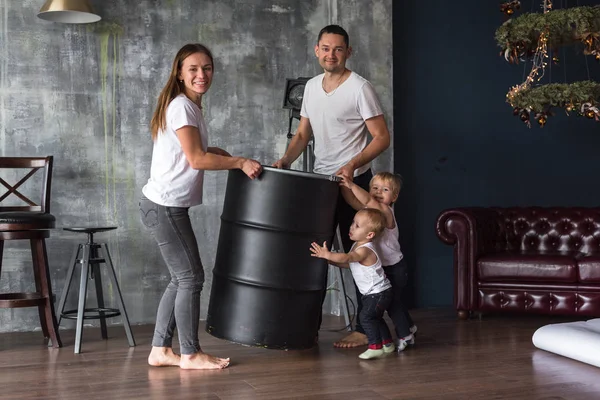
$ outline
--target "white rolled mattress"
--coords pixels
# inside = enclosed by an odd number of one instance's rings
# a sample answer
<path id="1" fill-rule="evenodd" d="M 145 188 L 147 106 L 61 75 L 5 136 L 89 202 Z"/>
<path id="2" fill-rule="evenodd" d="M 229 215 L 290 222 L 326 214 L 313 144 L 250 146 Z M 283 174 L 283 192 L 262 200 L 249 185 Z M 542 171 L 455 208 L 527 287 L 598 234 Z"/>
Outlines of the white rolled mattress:
<path id="1" fill-rule="evenodd" d="M 588 364 L 600 367 L 600 318 L 585 321 L 581 321 L 546 325 L 536 330 L 532 338 L 533 345 L 538 348 L 544 350 Z"/>

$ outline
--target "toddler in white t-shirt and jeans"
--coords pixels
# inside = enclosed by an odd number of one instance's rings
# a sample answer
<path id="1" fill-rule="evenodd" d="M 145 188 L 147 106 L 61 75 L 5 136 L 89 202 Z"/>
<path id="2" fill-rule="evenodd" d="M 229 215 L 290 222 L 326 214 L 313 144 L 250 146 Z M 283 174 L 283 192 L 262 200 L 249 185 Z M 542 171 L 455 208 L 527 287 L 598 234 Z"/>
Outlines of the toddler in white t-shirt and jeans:
<path id="1" fill-rule="evenodd" d="M 350 268 L 355 282 L 361 294 L 362 309 L 359 316 L 368 339 L 368 349 L 358 356 L 362 359 L 370 359 L 377 358 L 389 353 L 393 353 L 395 349 L 391 334 L 383 317 L 385 310 L 389 308 L 393 296 L 390 283 L 383 270 L 381 260 L 372 241 L 385 229 L 386 218 L 380 210 L 365 208 L 355 214 L 349 235 L 354 244 L 348 253 L 335 253 L 328 250 L 326 242 L 321 246 L 313 241 L 311 249 L 312 256 L 322 258 L 337 266 L 344 268 Z"/>
<path id="2" fill-rule="evenodd" d="M 394 324 L 397 337 L 397 351 L 403 351 L 410 344 L 414 344 L 414 338 L 417 328 L 402 300 L 402 291 L 406 286 L 408 278 L 407 265 L 400 248 L 399 239 L 399 234 L 392 205 L 397 199 L 402 185 L 402 181 L 399 175 L 387 172 L 381 172 L 373 176 L 370 183 L 368 192 L 353 182 L 347 177 L 342 176 L 341 185 L 350 189 L 351 193 L 343 192 L 345 199 L 354 209 L 359 210 L 368 207 L 379 210 L 385 215 L 386 223 L 384 230 L 374 241 L 375 246 L 383 265 L 383 269 L 392 286 L 393 292 L 393 299 L 387 311 Z M 359 316 L 362 305 L 359 298 L 357 310 Z"/>

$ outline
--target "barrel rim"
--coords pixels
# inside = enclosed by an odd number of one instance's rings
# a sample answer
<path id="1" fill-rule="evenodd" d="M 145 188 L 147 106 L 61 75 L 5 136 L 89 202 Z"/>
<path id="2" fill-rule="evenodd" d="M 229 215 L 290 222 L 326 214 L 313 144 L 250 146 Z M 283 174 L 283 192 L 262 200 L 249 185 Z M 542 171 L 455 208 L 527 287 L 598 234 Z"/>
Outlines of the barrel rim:
<path id="1" fill-rule="evenodd" d="M 328 175 L 291 169 L 282 169 L 274 167 L 262 165 L 262 169 L 268 171 L 286 174 L 314 179 L 321 179 L 336 182 L 342 181 L 340 177 L 335 175 Z"/>

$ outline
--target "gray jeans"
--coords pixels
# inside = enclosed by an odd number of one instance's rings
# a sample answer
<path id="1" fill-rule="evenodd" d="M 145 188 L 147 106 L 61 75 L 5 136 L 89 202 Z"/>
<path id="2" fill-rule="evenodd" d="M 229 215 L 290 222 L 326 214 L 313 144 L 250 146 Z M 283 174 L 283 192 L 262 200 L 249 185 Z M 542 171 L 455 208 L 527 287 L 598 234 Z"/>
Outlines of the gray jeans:
<path id="1" fill-rule="evenodd" d="M 204 273 L 195 236 L 191 224 L 188 212 L 189 208 L 161 206 L 142 196 L 139 204 L 141 221 L 158 243 L 160 251 L 170 273 L 171 279 L 160 301 L 157 314 L 152 346 L 159 347 L 172 347 L 172 341 L 175 328 L 177 327 L 181 354 L 192 354 L 201 350 L 198 337 L 198 331 L 200 312 L 200 296 L 204 281 Z"/>

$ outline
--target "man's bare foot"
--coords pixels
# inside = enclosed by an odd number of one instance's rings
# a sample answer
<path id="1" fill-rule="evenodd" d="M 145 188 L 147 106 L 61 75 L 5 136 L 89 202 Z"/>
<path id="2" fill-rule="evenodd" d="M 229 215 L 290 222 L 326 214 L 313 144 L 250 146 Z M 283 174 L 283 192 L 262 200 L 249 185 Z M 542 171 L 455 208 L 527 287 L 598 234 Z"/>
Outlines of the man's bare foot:
<path id="1" fill-rule="evenodd" d="M 360 332 L 354 331 L 348 335 L 338 342 L 334 342 L 334 347 L 341 348 L 351 348 L 363 346 L 368 344 L 368 340 L 366 335 Z"/>
<path id="2" fill-rule="evenodd" d="M 151 353 L 148 357 L 148 364 L 152 366 L 180 366 L 180 356 L 173 352 L 172 348 L 168 347 L 152 347 Z"/>
<path id="3" fill-rule="evenodd" d="M 230 360 L 229 358 L 220 358 L 206 354 L 202 352 L 198 352 L 190 355 L 182 355 L 181 359 L 180 368 L 185 369 L 223 369 L 229 366 Z"/>

